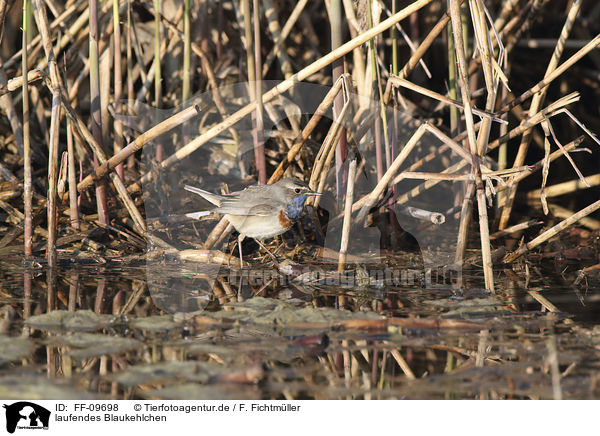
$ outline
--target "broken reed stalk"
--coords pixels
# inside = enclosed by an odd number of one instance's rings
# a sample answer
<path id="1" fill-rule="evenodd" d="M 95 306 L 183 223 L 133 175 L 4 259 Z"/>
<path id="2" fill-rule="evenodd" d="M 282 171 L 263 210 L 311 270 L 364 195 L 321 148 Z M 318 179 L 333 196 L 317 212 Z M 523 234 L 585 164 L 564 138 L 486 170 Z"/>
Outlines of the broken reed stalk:
<path id="1" fill-rule="evenodd" d="M 23 143 L 24 159 L 23 163 L 24 167 L 24 233 L 24 255 L 27 257 L 32 255 L 32 237 L 33 233 L 32 222 L 32 181 L 31 158 L 31 150 L 29 122 L 30 118 L 28 80 L 22 80 L 23 139 Z M 22 77 L 29 78 L 27 42 L 27 35 L 29 26 L 28 19 L 29 12 L 28 7 L 29 1 L 23 0 L 22 33 Z"/>
<path id="2" fill-rule="evenodd" d="M 21 75 L 8 80 L 6 85 L 0 86 L 0 96 L 19 89 L 23 87 L 23 76 Z M 28 85 L 35 81 L 40 80 L 44 76 L 44 72 L 37 68 L 28 72 L 27 77 Z"/>
<path id="3" fill-rule="evenodd" d="M 113 0 L 113 19 L 114 59 L 114 108 L 115 114 L 113 126 L 114 130 L 113 154 L 117 154 L 122 149 L 123 143 L 123 127 L 118 115 L 121 115 L 122 106 L 121 105 L 122 86 L 121 39 L 119 5 L 119 0 Z M 122 163 L 117 168 L 117 173 L 121 179 L 124 179 L 124 169 Z"/>
<path id="4" fill-rule="evenodd" d="M 47 59 L 50 75 L 52 95 L 52 102 L 50 136 L 49 148 L 48 171 L 47 219 L 48 223 L 47 255 L 48 261 L 48 265 L 52 268 L 56 266 L 57 262 L 56 246 L 57 230 L 57 185 L 59 132 L 61 99 L 60 92 L 60 78 L 48 27 L 48 22 L 45 7 L 40 0 L 33 0 L 33 5 L 36 16 L 37 26 L 40 33 L 45 54 Z"/>
<path id="5" fill-rule="evenodd" d="M 256 103 L 254 139 L 254 148 L 256 167 L 258 175 L 258 180 L 259 184 L 266 184 L 267 179 L 266 168 L 266 163 L 264 141 L 264 127 L 263 112 L 262 89 L 262 72 L 261 49 L 260 21 L 259 14 L 259 4 L 258 0 L 253 0 L 254 57 L 255 75 L 255 82 L 249 86 L 255 86 L 254 99 Z"/>
<path id="6" fill-rule="evenodd" d="M 577 17 L 581 4 L 581 0 L 575 0 L 572 4 L 551 58 L 543 78 L 547 78 L 557 67 L 565 46 L 565 43 L 569 35 Z M 512 188 L 502 197 L 504 201 L 498 227 L 501 229 L 507 227 L 518 185 L 514 184 Z M 527 152 L 532 136 L 532 131 L 526 131 L 521 140 L 514 162 L 514 166 L 523 166 Z M 545 88 L 533 96 L 529 110 L 529 114 L 537 112 L 543 103 L 544 98 L 547 88 Z"/>
<path id="7" fill-rule="evenodd" d="M 90 115 L 93 137 L 101 149 L 103 149 L 103 140 L 100 95 L 99 60 L 98 45 L 98 9 L 97 0 L 89 0 L 89 51 L 90 71 L 89 75 L 90 87 Z M 107 200 L 106 193 L 106 187 L 104 179 L 98 179 L 96 182 L 96 199 L 99 222 L 104 225 L 108 225 L 109 221 Z M 93 167 L 98 167 L 98 160 L 96 154 L 93 155 Z"/>
<path id="8" fill-rule="evenodd" d="M 417 0 L 397 13 L 396 15 L 385 20 L 376 26 L 361 34 L 344 44 L 336 50 L 329 53 L 280 83 L 269 91 L 263 94 L 263 104 L 269 101 L 293 87 L 295 83 L 302 81 L 321 70 L 325 67 L 375 36 L 385 31 L 394 25 L 433 1 L 434 0 Z M 223 131 L 234 125 L 255 110 L 256 102 L 251 102 L 231 115 L 222 122 L 208 129 L 165 160 L 160 164 L 162 168 L 167 168 L 190 154 Z M 151 173 L 146 173 L 134 184 L 129 187 L 130 192 L 140 191 L 141 184 L 151 180 Z"/>

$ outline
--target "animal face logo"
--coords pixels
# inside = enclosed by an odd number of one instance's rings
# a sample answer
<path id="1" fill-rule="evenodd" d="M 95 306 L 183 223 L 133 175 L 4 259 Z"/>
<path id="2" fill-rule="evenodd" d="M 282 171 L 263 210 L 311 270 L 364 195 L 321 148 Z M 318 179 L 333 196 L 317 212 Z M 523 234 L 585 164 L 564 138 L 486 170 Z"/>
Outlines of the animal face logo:
<path id="1" fill-rule="evenodd" d="M 51 412 L 45 408 L 34 403 L 25 401 L 21 401 L 8 405 L 4 405 L 6 417 L 6 428 L 8 433 L 14 433 L 17 428 L 22 429 L 48 429 L 50 416 Z"/>

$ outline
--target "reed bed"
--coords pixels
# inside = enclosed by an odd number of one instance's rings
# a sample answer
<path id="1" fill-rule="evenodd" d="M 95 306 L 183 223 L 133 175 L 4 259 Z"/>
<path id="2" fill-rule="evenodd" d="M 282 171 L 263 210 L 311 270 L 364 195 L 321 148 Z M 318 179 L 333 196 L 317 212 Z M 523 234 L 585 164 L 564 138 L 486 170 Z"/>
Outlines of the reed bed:
<path id="1" fill-rule="evenodd" d="M 238 258 L 220 250 L 233 230 L 226 220 L 191 223 L 197 241 L 180 241 L 164 222 L 181 218 L 190 201 L 181 197 L 171 180 L 230 190 L 296 175 L 324 195 L 309 203 L 307 214 L 311 224 L 298 226 L 304 240 L 328 255 L 338 273 L 360 268 L 354 235 L 380 222 L 382 260 L 405 249 L 395 238 L 399 212 L 424 222 L 425 233 L 434 234 L 445 221 L 455 222 L 445 268 L 460 269 L 468 262 L 482 272 L 480 287 L 500 294 L 498 264 L 509 269 L 577 225 L 590 230 L 589 241 L 599 232 L 598 169 L 600 117 L 600 5 L 582 0 L 435 0 L 223 1 L 157 0 L 67 1 L 25 0 L 21 2 L 0 2 L 0 106 L 5 114 L 0 131 L 0 256 L 23 259 L 25 263 L 47 263 L 48 308 L 60 306 L 55 293 L 57 268 L 61 263 L 120 258 L 150 260 L 166 256 L 209 265 L 235 264 Z M 342 368 L 347 390 L 354 386 L 357 366 L 372 389 L 383 377 L 385 359 L 392 361 L 407 379 L 418 379 L 398 347 L 368 357 L 371 350 L 358 340 L 354 345 L 343 339 L 341 354 L 319 357 L 324 368 Z M 547 397 L 561 398 L 555 336 L 541 343 L 551 357 L 552 391 Z M 429 210 L 418 203 L 423 197 L 437 199 L 442 186 L 459 186 L 451 195 L 453 204 L 443 210 Z M 241 298 L 241 292 L 220 277 L 212 291 L 222 307 Z M 318 256 L 300 247 L 272 244 L 287 257 L 309 265 Z M 237 177 L 226 186 L 216 183 L 209 166 L 223 162 L 232 166 Z M 308 114 L 297 111 L 306 95 L 306 84 L 327 90 Z M 481 331 L 473 344 L 476 367 L 486 363 L 487 330 Z M 335 295 L 336 307 L 359 311 L 361 301 L 351 293 Z M 114 313 L 130 312 L 144 290 L 137 289 L 126 302 L 116 301 Z M 94 308 L 101 313 L 107 286 L 99 281 Z M 341 235 L 333 250 L 323 242 L 333 228 Z M 551 313 L 556 308 L 539 293 L 530 295 Z M 587 265 L 577 283 L 598 271 L 597 265 Z M 449 368 L 455 355 L 467 355 L 458 345 L 447 354 Z M 270 282 L 252 292 L 265 296 Z M 31 277 L 26 274 L 25 290 L 31 287 Z M 467 286 L 459 279 L 456 288 Z"/>
<path id="2" fill-rule="evenodd" d="M 118 220 L 107 203 L 106 182 L 117 193 L 135 225 L 119 222 L 143 241 L 147 238 L 135 193 L 153 176 L 136 159 L 135 153 L 158 137 L 213 108 L 188 107 L 143 132 L 124 132 L 120 115 L 133 109 L 121 103 L 124 82 L 129 93 L 158 108 L 183 104 L 193 93 L 212 88 L 222 120 L 165 152 L 161 143 L 156 146 L 156 160 L 165 172 L 228 128 L 237 144 L 236 124 L 248 116 L 253 120 L 255 162 L 247 170 L 261 183 L 276 181 L 293 162 L 303 145 L 313 131 L 321 117 L 313 118 L 300 135 L 298 123 L 289 121 L 298 139 L 266 142 L 276 154 L 286 153 L 275 172 L 266 165 L 263 106 L 301 81 L 335 84 L 342 73 L 347 74 L 346 91 L 369 96 L 383 110 L 372 122 L 378 186 L 355 204 L 371 207 L 390 189 L 396 189 L 401 161 L 392 165 L 403 145 L 388 126 L 399 121 L 385 115 L 384 105 L 401 105 L 411 113 L 437 121 L 468 162 L 476 188 L 480 242 L 487 288 L 494 289 L 488 233 L 500 231 L 519 220 L 512 211 L 522 171 L 535 153 L 528 153 L 533 138 L 545 155 L 542 186 L 535 194 L 548 214 L 546 184 L 556 171 L 549 171 L 551 147 L 558 146 L 575 171 L 581 190 L 589 186 L 579 166 L 562 146 L 555 132 L 585 130 L 588 143 L 598 142 L 594 135 L 597 107 L 590 108 L 592 97 L 582 104 L 570 104 L 573 121 L 550 119 L 559 109 L 537 113 L 559 100 L 562 88 L 597 95 L 593 80 L 600 36 L 588 16 L 598 15 L 597 7 L 579 1 L 561 2 L 514 1 L 504 2 L 422 0 L 403 4 L 379 2 L 334 2 L 323 4 L 256 2 L 202 4 L 149 2 L 115 2 L 111 6 L 71 1 L 59 6 L 38 2 L 31 4 L 35 24 L 27 21 L 29 10 L 25 1 L 19 21 L 14 4 L 3 17 L 10 29 L 22 28 L 23 38 L 4 38 L 3 74 L 9 83 L 2 103 L 10 121 L 5 132 L 3 178 L 23 194 L 23 233 L 12 240 L 23 240 L 24 255 L 32 256 L 32 152 L 37 191 L 36 208 L 48 204 L 44 223 L 48 236 L 45 257 L 55 265 L 56 234 L 77 230 L 80 210 L 90 211 L 95 196 L 96 224 L 105 227 Z M 553 11 L 552 24 L 563 23 L 551 54 L 539 47 L 533 50 L 540 60 L 547 56 L 545 72 L 535 77 L 535 69 L 523 62 L 520 47 Z M 354 124 L 345 121 L 342 130 L 324 143 L 335 144 L 335 183 L 333 187 L 342 208 L 347 169 L 343 169 Z M 248 81 L 251 103 L 233 113 L 228 113 L 217 89 L 231 77 Z M 508 167 L 516 172 L 502 180 L 503 195 L 485 197 L 484 184 L 489 184 L 488 168 Z M 304 152 L 304 168 L 315 167 L 310 177 L 323 189 L 330 160 L 315 165 Z M 68 153 L 69 189 L 57 194 L 60 154 Z M 496 153 L 495 122 L 522 127 L 499 138 L 501 149 Z M 331 36 L 317 34 L 312 26 L 296 26 L 298 22 L 330 22 Z M 338 118 L 343 104 L 343 93 L 336 93 L 332 119 Z M 149 27 L 149 13 L 154 17 L 153 34 L 140 41 L 140 30 Z M 142 92 L 153 75 L 154 97 Z M 65 209 L 70 212 L 72 224 L 57 219 Z M 471 228 L 465 224 L 457 238 L 465 241 Z M 264 79 L 281 81 L 273 89 L 265 89 Z M 446 45 L 446 70 L 437 59 Z M 46 177 L 37 170 L 41 161 L 48 161 Z M 112 87 L 112 92 L 100 93 L 101 83 Z M 461 216 L 469 222 L 472 215 L 468 207 Z M 435 175 L 420 174 L 426 183 L 435 179 Z M 30 94 L 38 97 L 30 114 Z M 576 87 L 573 81 L 578 74 L 585 78 Z M 108 67 L 99 76 L 103 56 Z M 580 38 L 577 46 L 567 44 L 574 37 Z M 297 49 L 306 50 L 306 55 L 299 59 Z M 353 121 L 361 120 L 353 106 Z M 490 211 L 500 218 L 488 221 Z M 88 80 L 89 92 L 80 84 Z M 122 165 L 129 158 L 127 174 Z M 162 74 L 168 62 L 169 76 Z M 93 139 L 84 130 L 89 125 Z M 232 64 L 232 56 L 243 62 Z M 483 121 L 476 125 L 474 114 Z M 541 124 L 543 137 L 535 127 Z M 93 183 L 97 191 L 88 194 Z M 597 144 L 589 147 L 595 155 Z M 576 210 L 573 217 L 584 218 Z"/>

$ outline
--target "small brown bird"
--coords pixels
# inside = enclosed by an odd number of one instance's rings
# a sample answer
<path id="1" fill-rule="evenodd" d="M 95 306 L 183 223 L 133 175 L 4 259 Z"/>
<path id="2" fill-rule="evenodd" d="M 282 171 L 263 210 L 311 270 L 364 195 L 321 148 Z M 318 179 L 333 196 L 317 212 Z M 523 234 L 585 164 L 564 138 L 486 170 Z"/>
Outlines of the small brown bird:
<path id="1" fill-rule="evenodd" d="M 264 250 L 275 260 L 275 258 L 261 241 L 284 233 L 292 227 L 295 221 L 299 219 L 302 214 L 304 205 L 308 197 L 321 195 L 320 193 L 313 191 L 303 182 L 296 178 L 287 178 L 270 185 L 252 185 L 243 190 L 224 195 L 215 194 L 186 184 L 185 189 L 199 195 L 216 206 L 209 211 L 223 214 L 239 233 L 238 242 L 240 257 L 240 261 L 243 267 L 241 243 L 245 236 L 255 239 Z"/>

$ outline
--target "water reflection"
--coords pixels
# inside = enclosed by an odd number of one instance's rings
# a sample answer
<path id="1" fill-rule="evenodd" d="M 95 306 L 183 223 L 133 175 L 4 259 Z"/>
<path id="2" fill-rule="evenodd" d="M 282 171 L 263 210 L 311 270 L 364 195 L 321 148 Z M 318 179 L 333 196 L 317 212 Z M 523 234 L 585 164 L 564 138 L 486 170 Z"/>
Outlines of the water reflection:
<path id="1" fill-rule="evenodd" d="M 466 272 L 467 288 L 423 288 L 422 271 L 411 257 L 386 257 L 386 265 L 402 265 L 417 272 L 412 282 L 391 282 L 368 274 L 368 269 L 357 266 L 352 272 L 352 286 L 345 286 L 340 278 L 327 275 L 331 265 L 311 265 L 312 273 L 319 266 L 321 274 L 309 276 L 294 263 L 284 264 L 291 275 L 281 280 L 281 271 L 275 271 L 264 281 L 268 264 L 255 264 L 256 272 L 245 277 L 222 265 L 215 281 L 207 280 L 204 264 L 186 263 L 186 269 L 171 268 L 167 257 L 159 261 L 163 282 L 151 285 L 162 293 L 150 293 L 145 265 L 65 268 L 24 268 L 16 263 L 2 262 L 0 276 L 1 306 L 0 394 L 15 398 L 263 398 L 267 399 L 338 398 L 598 398 L 597 369 L 600 359 L 600 331 L 597 324 L 600 295 L 597 287 L 572 287 L 577 274 L 552 274 L 540 266 L 539 271 L 497 270 L 498 292 L 494 296 L 481 287 L 483 277 Z M 337 309 L 339 295 L 345 296 L 346 310 Z M 180 283 L 187 279 L 188 287 L 170 287 L 170 283 Z M 187 308 L 170 314 L 169 308 Z"/>

